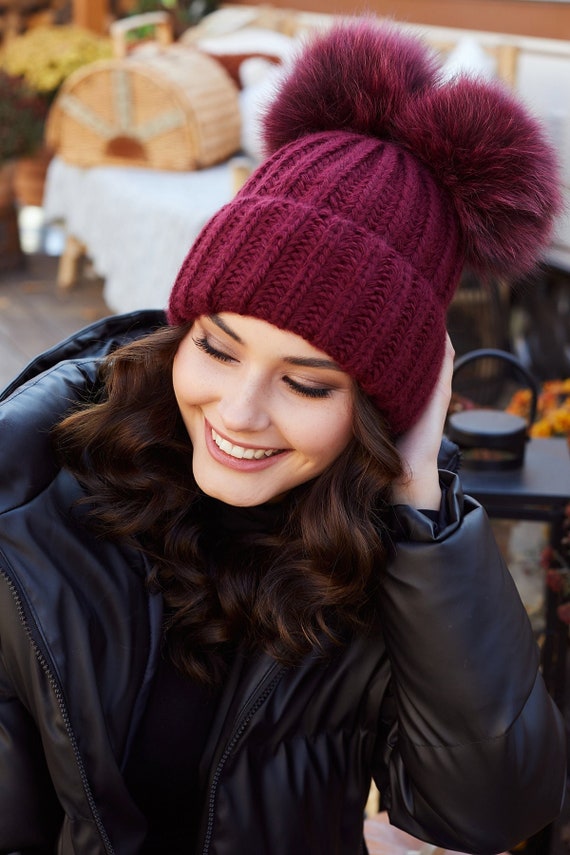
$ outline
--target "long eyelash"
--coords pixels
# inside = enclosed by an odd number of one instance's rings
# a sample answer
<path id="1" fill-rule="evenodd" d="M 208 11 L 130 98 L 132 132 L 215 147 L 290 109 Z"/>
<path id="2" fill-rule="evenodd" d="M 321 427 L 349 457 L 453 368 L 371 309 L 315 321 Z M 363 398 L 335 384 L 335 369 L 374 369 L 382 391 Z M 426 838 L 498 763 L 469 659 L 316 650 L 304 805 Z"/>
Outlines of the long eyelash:
<path id="1" fill-rule="evenodd" d="M 193 338 L 195 345 L 213 358 L 225 363 L 233 362 L 234 361 L 232 357 L 212 347 L 205 335 L 200 338 Z"/>
<path id="2" fill-rule="evenodd" d="M 322 399 L 330 397 L 332 389 L 324 387 L 313 387 L 300 384 L 288 377 L 284 377 L 284 381 L 288 384 L 293 391 L 302 396 L 317 399 Z M 199 338 L 193 338 L 195 345 L 213 358 L 224 363 L 230 363 L 234 361 L 233 357 L 218 350 L 212 346 L 205 335 Z"/>
<path id="3" fill-rule="evenodd" d="M 329 388 L 321 387 L 313 387 L 302 385 L 288 377 L 285 377 L 284 380 L 295 392 L 303 396 L 313 398 L 321 399 L 330 397 L 333 391 Z"/>

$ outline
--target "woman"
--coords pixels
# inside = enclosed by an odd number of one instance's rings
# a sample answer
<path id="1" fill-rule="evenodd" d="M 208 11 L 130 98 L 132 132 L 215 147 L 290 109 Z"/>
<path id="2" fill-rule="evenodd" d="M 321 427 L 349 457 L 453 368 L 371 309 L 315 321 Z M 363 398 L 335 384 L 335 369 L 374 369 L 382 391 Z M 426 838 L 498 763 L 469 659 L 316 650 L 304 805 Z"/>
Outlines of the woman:
<path id="1" fill-rule="evenodd" d="M 530 268 L 548 239 L 559 201 L 554 158 L 535 122 L 502 89 L 466 79 L 440 85 L 433 59 L 418 42 L 367 21 L 355 21 L 315 40 L 300 56 L 266 116 L 268 158 L 236 198 L 213 218 L 190 251 L 174 284 L 165 326 L 161 313 L 138 313 L 97 323 L 38 360 L 9 390 L 0 409 L 2 440 L 0 635 L 0 850 L 8 852 L 112 853 L 197 852 L 215 855 L 342 855 L 363 851 L 363 810 L 372 777 L 393 823 L 440 846 L 471 852 L 499 852 L 542 828 L 558 814 L 565 783 L 563 727 L 538 673 L 538 655 L 526 614 L 479 505 L 463 495 L 450 457 L 440 450 L 454 354 L 445 333 L 445 312 L 465 262 L 482 271 L 518 274 Z"/>

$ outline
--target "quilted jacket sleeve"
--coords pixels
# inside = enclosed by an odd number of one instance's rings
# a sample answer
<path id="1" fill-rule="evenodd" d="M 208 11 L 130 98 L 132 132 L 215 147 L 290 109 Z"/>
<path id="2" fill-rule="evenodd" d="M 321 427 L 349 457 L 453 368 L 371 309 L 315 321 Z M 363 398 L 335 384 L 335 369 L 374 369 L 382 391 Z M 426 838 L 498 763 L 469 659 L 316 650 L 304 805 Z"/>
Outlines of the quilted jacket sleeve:
<path id="1" fill-rule="evenodd" d="M 396 549 L 384 580 L 382 617 L 393 673 L 393 699 L 384 705 L 381 724 L 383 753 L 377 765 L 377 782 L 392 823 L 443 847 L 465 852 L 494 853 L 506 850 L 545 826 L 559 813 L 565 787 L 565 742 L 561 716 L 547 693 L 539 672 L 539 655 L 529 622 L 510 574 L 499 553 L 485 512 L 473 499 L 463 498 L 456 475 L 441 473 L 448 486 L 445 495 L 446 524 L 441 531 L 422 513 L 406 507 L 397 507 L 395 526 Z"/>

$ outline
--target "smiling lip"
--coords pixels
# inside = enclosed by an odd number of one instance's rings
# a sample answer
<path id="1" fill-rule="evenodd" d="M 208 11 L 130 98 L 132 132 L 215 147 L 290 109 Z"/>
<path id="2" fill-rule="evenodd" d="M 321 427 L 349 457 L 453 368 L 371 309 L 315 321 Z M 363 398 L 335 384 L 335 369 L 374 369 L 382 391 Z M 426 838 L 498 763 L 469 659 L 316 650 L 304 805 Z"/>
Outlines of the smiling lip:
<path id="1" fill-rule="evenodd" d="M 207 450 L 212 458 L 227 467 L 240 471 L 260 471 L 271 466 L 286 453 L 286 450 L 254 447 L 238 445 L 232 443 L 213 429 L 209 422 L 205 419 L 205 438 Z M 218 443 L 225 444 L 231 449 L 232 454 L 219 447 Z M 258 457 L 249 457 L 250 452 L 257 453 Z M 242 451 L 249 456 L 236 456 Z M 215 434 L 217 441 L 213 438 Z"/>

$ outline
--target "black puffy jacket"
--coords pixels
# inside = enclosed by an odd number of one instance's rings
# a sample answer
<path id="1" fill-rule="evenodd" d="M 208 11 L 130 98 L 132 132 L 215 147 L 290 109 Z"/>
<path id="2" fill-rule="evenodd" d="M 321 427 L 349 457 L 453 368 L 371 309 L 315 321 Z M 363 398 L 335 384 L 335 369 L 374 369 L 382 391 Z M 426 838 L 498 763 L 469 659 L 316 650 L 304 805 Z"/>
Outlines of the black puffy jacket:
<path id="1" fill-rule="evenodd" d="M 484 511 L 471 499 L 463 498 L 457 477 L 445 472 L 447 526 L 440 533 L 424 515 L 407 507 L 396 508 L 398 543 L 382 586 L 382 635 L 353 642 L 329 662 L 308 656 L 299 667 L 285 669 L 265 655 L 237 659 L 226 683 L 202 761 L 203 821 L 197 852 L 221 855 L 353 855 L 362 851 L 362 816 L 371 776 L 376 779 L 393 822 L 413 834 L 451 849 L 487 853 L 503 851 L 553 819 L 559 810 L 565 783 L 565 751 L 561 720 L 538 674 L 538 654 L 526 614 L 494 542 Z M 99 322 L 38 359 L 3 397 L 0 414 L 0 852 L 135 855 L 144 837 L 144 822 L 127 791 L 121 773 L 153 679 L 161 630 L 161 599 L 145 591 L 146 560 L 135 550 L 94 538 L 83 525 L 78 482 L 55 464 L 49 450 L 49 429 L 77 399 L 92 395 L 98 358 L 116 344 L 142 334 L 164 322 L 161 313 L 143 312 Z"/>

